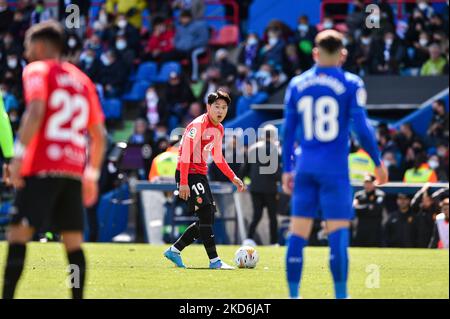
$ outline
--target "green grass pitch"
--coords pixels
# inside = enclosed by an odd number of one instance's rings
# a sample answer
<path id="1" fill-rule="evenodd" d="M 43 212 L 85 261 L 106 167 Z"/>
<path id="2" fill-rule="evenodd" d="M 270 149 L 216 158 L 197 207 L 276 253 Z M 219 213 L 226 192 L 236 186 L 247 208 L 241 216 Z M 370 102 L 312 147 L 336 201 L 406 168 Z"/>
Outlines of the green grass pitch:
<path id="1" fill-rule="evenodd" d="M 88 262 L 88 274 L 86 298 L 165 298 L 169 299 L 186 298 L 254 298 L 258 299 L 271 298 L 287 298 L 284 267 L 285 247 L 257 247 L 261 259 L 255 269 L 239 269 L 231 271 L 207 270 L 208 260 L 202 246 L 196 245 L 187 248 L 183 254 L 184 260 L 190 269 L 176 269 L 162 256 L 165 246 L 114 244 L 84 244 Z M 389 249 L 372 249 L 350 248 L 350 268 L 349 291 L 352 299 L 367 298 L 449 298 L 449 250 Z M 42 244 L 34 243 L 29 245 L 25 272 L 19 285 L 16 298 L 69 298 L 69 293 L 66 284 L 66 261 L 62 246 L 58 244 Z M 332 282 L 328 267 L 328 248 L 321 248 L 308 247 L 305 253 L 305 266 L 301 293 L 304 298 L 332 298 Z M 224 261 L 231 263 L 237 246 L 221 246 L 217 248 Z M 0 272 L 2 275 L 6 256 L 6 242 L 0 244 Z M 0 275 L 0 286 L 3 279 Z"/>

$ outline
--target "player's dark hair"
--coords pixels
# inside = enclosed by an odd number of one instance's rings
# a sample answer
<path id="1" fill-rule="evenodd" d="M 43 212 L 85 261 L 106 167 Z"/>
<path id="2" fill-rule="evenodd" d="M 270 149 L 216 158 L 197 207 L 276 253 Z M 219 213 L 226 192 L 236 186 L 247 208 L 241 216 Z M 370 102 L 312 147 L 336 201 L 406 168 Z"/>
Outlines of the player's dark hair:
<path id="1" fill-rule="evenodd" d="M 332 55 L 337 53 L 344 48 L 343 39 L 343 35 L 339 32 L 335 30 L 326 30 L 321 32 L 316 36 L 315 43 L 316 47 L 323 50 L 329 54 Z"/>
<path id="2" fill-rule="evenodd" d="M 36 41 L 44 41 L 48 43 L 56 49 L 62 54 L 64 50 L 65 46 L 65 33 L 63 28 L 61 24 L 54 20 L 49 20 L 44 22 L 37 24 L 31 27 L 26 33 L 25 43 L 30 43 Z"/>
<path id="3" fill-rule="evenodd" d="M 228 107 L 231 103 L 231 99 L 228 93 L 222 90 L 218 90 L 218 91 L 212 93 L 208 95 L 208 104 L 210 105 L 220 99 L 224 100 L 227 103 Z"/>

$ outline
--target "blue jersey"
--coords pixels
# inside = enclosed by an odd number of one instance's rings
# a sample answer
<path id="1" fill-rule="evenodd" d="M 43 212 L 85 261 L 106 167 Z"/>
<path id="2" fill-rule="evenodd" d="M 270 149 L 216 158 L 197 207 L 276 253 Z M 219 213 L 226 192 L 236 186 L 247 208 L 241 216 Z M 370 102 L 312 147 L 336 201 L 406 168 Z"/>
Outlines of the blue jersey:
<path id="1" fill-rule="evenodd" d="M 300 147 L 300 153 L 297 157 L 297 171 L 304 172 L 326 174 L 348 174 L 348 157 L 350 145 L 350 133 L 352 129 L 357 136 L 360 144 L 371 157 L 378 167 L 380 163 L 380 156 L 373 129 L 368 122 L 365 108 L 367 95 L 362 79 L 337 67 L 324 67 L 316 66 L 306 72 L 292 79 L 286 92 L 285 103 L 285 119 L 283 153 L 283 166 L 284 172 L 291 172 L 293 168 L 293 157 L 295 144 Z"/>

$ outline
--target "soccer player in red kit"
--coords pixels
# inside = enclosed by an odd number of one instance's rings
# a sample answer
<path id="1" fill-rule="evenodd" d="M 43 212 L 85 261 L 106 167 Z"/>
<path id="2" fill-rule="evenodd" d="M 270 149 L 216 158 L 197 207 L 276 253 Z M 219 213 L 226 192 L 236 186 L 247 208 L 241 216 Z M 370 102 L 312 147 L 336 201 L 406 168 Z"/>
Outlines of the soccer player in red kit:
<path id="1" fill-rule="evenodd" d="M 219 258 L 217 253 L 213 231 L 214 217 L 216 208 L 206 175 L 208 170 L 206 162 L 210 153 L 214 161 L 219 168 L 237 188 L 241 193 L 245 188 L 243 182 L 236 176 L 227 163 L 222 152 L 222 141 L 224 134 L 224 129 L 221 122 L 225 119 L 231 99 L 227 93 L 220 90 L 208 96 L 207 113 L 202 115 L 189 124 L 184 133 L 179 151 L 179 159 L 175 176 L 180 198 L 188 202 L 188 212 L 195 212 L 199 220 L 188 227 L 181 237 L 170 248 L 165 251 L 164 256 L 173 262 L 177 267 L 186 268 L 179 254 L 183 249 L 191 244 L 197 239 L 201 239 L 210 260 L 209 269 L 234 269 Z"/>
<path id="2" fill-rule="evenodd" d="M 23 116 L 15 147 L 15 156 L 11 164 L 11 181 L 17 192 L 7 237 L 9 245 L 3 284 L 3 298 L 10 299 L 14 297 L 16 287 L 23 270 L 26 251 L 26 243 L 32 239 L 33 234 L 45 224 L 61 233 L 68 260 L 74 275 L 79 275 L 73 280 L 72 297 L 78 299 L 82 298 L 86 271 L 85 257 L 81 247 L 83 236 L 83 204 L 88 207 L 93 205 L 97 200 L 98 193 L 97 184 L 103 159 L 105 146 L 105 135 L 104 118 L 94 85 L 88 77 L 73 65 L 61 60 L 64 44 L 64 31 L 61 25 L 55 21 L 48 21 L 34 26 L 27 31 L 25 42 L 25 55 L 29 62 L 23 73 L 23 81 L 26 110 Z M 89 153 L 87 140 L 86 132 L 89 136 Z"/>

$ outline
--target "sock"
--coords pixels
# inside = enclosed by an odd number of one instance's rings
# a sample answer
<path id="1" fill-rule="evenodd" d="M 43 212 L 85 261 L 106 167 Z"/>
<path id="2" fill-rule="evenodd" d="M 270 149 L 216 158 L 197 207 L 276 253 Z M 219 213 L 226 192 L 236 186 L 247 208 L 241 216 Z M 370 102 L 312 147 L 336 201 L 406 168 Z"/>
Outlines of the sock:
<path id="1" fill-rule="evenodd" d="M 179 253 L 186 247 L 192 244 L 195 240 L 199 238 L 200 234 L 199 233 L 199 228 L 197 224 L 198 223 L 192 223 L 186 230 L 183 234 L 176 242 L 176 243 L 172 246 L 178 250 L 177 254 L 178 253 Z"/>
<path id="2" fill-rule="evenodd" d="M 26 252 L 26 245 L 22 244 L 9 244 L 8 253 L 4 275 L 3 288 L 3 299 L 13 299 L 17 284 L 20 278 L 23 271 Z"/>
<path id="3" fill-rule="evenodd" d="M 344 299 L 348 297 L 347 292 L 348 263 L 348 254 L 347 249 L 349 245 L 349 229 L 345 228 L 346 229 L 340 229 L 328 235 L 330 250 L 330 267 L 332 274 L 334 282 L 335 291 L 335 295 L 336 299 Z"/>
<path id="4" fill-rule="evenodd" d="M 203 242 L 206 251 L 210 260 L 217 258 L 218 256 L 216 248 L 212 225 L 208 224 L 209 225 L 199 225 L 199 227 L 200 237 Z"/>
<path id="5" fill-rule="evenodd" d="M 179 254 L 182 252 L 174 246 L 171 246 L 170 249 L 171 251 L 176 253 Z"/>
<path id="6" fill-rule="evenodd" d="M 214 263 L 221 260 L 219 259 L 221 258 L 217 257 L 213 259 L 210 259 L 210 263 Z"/>
<path id="7" fill-rule="evenodd" d="M 292 298 L 298 298 L 299 294 L 300 282 L 302 273 L 303 261 L 303 248 L 307 245 L 308 241 L 302 237 L 292 234 L 291 233 L 288 243 L 288 247 L 287 251 L 286 260 L 287 278 L 290 296 Z"/>
<path id="8" fill-rule="evenodd" d="M 86 275 L 86 262 L 84 254 L 82 249 L 79 250 L 72 252 L 67 253 L 69 264 L 78 267 L 78 272 L 70 273 L 73 275 L 79 274 L 79 278 L 75 278 L 72 282 L 73 286 L 72 287 L 72 295 L 73 299 L 83 299 L 84 286 Z"/>

